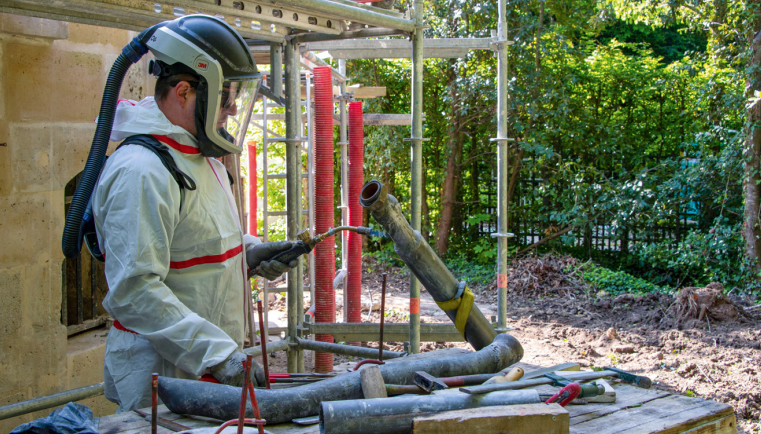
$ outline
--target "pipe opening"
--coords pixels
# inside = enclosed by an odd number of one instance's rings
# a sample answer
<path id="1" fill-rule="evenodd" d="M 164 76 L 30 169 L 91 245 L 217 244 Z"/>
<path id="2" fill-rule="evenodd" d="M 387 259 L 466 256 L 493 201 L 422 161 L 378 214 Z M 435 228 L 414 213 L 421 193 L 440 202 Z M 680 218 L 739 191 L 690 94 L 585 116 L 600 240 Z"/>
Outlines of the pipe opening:
<path id="1" fill-rule="evenodd" d="M 363 188 L 361 192 L 360 199 L 361 204 L 365 207 L 367 207 L 371 205 L 379 199 L 382 185 L 379 181 L 374 180 L 367 183 Z"/>

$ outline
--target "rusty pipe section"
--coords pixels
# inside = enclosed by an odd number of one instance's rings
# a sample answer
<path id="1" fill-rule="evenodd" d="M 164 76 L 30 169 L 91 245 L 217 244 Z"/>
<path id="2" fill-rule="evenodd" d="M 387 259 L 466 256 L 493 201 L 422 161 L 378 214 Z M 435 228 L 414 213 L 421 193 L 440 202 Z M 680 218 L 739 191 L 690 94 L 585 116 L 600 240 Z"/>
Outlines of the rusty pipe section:
<path id="1" fill-rule="evenodd" d="M 493 342 L 479 351 L 451 356 L 407 360 L 407 358 L 394 359 L 379 367 L 386 384 L 413 385 L 415 371 L 424 371 L 436 377 L 446 377 L 499 371 L 521 360 L 524 353 L 520 343 L 511 335 L 499 334 Z M 271 425 L 288 422 L 296 418 L 318 415 L 321 402 L 364 398 L 361 387 L 360 370 L 306 385 L 286 389 L 272 390 L 256 390 L 261 417 Z M 241 388 L 198 381 L 161 377 L 159 383 L 159 395 L 162 401 L 172 412 L 228 420 L 236 418 L 238 414 Z M 250 404 L 245 417 L 253 417 L 253 411 Z"/>
<path id="2" fill-rule="evenodd" d="M 447 411 L 495 406 L 540 403 L 540 397 L 536 389 L 508 391 L 513 393 L 492 392 L 481 396 L 477 399 L 472 399 L 461 393 L 422 396 L 406 395 L 390 398 L 363 399 L 347 401 L 327 401 L 322 403 L 320 410 L 320 433 L 343 434 L 361 433 L 366 434 L 393 434 L 413 432 L 413 422 L 416 417 Z"/>
<path id="3" fill-rule="evenodd" d="M 394 243 L 396 252 L 426 289 L 437 302 L 444 302 L 456 297 L 458 292 L 458 282 L 418 231 L 413 230 L 402 213 L 400 205 L 395 197 L 388 194 L 387 187 L 377 180 L 369 181 L 363 188 L 359 199 L 362 206 L 368 209 L 377 222 L 381 224 Z M 497 334 L 491 324 L 476 305 L 473 306 L 466 324 L 464 336 L 474 349 L 479 350 L 491 344 Z M 445 311 L 450 320 L 455 321 L 457 310 Z"/>

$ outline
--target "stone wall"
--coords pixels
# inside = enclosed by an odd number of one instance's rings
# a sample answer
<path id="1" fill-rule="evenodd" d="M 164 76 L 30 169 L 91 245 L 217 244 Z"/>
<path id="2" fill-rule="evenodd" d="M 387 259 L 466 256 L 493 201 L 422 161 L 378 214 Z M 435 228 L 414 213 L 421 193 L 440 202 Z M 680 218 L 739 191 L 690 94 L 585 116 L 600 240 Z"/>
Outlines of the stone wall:
<path id="1" fill-rule="evenodd" d="M 0 14 L 0 213 L 0 367 L 0 406 L 84 386 L 103 381 L 104 330 L 95 330 L 67 339 L 67 328 L 61 324 L 62 266 L 61 238 L 64 224 L 64 186 L 84 167 L 95 128 L 94 120 L 98 114 L 104 85 L 111 66 L 120 51 L 137 33 L 127 31 L 5 14 Z M 138 65 L 133 66 L 122 88 L 122 98 L 139 99 L 153 92 L 153 82 L 145 73 L 148 59 L 144 58 Z M 113 413 L 116 407 L 101 396 L 84 401 L 98 416 Z M 7 432 L 19 424 L 49 414 L 50 409 L 0 422 L 0 432 Z"/>

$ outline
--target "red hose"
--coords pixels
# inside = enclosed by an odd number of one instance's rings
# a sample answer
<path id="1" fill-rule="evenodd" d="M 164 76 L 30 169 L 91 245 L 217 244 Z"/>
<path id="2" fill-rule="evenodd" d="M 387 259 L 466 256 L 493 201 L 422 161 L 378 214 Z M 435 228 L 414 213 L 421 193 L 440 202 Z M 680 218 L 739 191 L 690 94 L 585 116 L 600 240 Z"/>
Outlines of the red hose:
<path id="1" fill-rule="evenodd" d="M 249 187 L 249 192 L 248 199 L 249 204 L 248 225 L 248 233 L 254 236 L 258 236 L 257 219 L 257 172 L 256 149 L 256 142 L 252 140 L 247 141 L 248 147 L 248 165 Z"/>
<path id="2" fill-rule="evenodd" d="M 363 118 L 361 102 L 350 102 L 349 107 L 349 145 L 348 149 L 349 171 L 349 187 L 348 191 L 349 213 L 349 226 L 362 226 L 363 209 L 359 202 L 360 192 L 364 184 L 363 175 Z M 348 232 L 348 256 L 346 289 L 347 293 L 347 317 L 349 322 L 354 323 L 361 322 L 361 289 L 362 267 L 362 236 L 353 232 Z"/>
<path id="3" fill-rule="evenodd" d="M 334 111 L 331 67 L 316 67 L 314 71 L 315 125 L 315 134 L 314 165 L 315 169 L 314 184 L 315 233 L 319 234 L 324 233 L 334 226 L 334 160 L 333 117 Z M 315 246 L 314 250 L 315 266 L 315 302 L 316 306 L 315 321 L 319 323 L 333 323 L 336 318 L 333 282 L 335 275 L 335 237 L 331 236 Z M 325 373 L 333 371 L 333 353 L 315 352 L 315 372 Z M 317 334 L 316 340 L 324 342 L 334 342 L 330 334 Z"/>

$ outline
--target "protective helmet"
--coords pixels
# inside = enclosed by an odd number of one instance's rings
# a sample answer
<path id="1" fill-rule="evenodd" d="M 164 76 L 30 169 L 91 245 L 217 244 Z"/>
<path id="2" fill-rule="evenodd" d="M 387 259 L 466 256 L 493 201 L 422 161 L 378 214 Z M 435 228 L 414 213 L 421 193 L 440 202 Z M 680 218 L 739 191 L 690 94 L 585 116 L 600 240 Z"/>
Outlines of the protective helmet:
<path id="1" fill-rule="evenodd" d="M 230 25 L 215 17 L 204 15 L 188 15 L 169 22 L 155 31 L 146 44 L 157 60 L 150 65 L 151 73 L 161 77 L 186 72 L 199 78 L 198 83 L 191 83 L 196 89 L 195 119 L 199 149 L 204 156 L 217 157 L 242 151 L 230 133 L 242 138 L 247 129 L 248 115 L 256 99 L 261 81 L 261 76 L 245 41 Z M 230 132 L 222 128 L 217 128 L 220 112 L 224 106 L 229 112 L 227 125 Z M 237 105 L 237 113 L 233 115 L 233 105 Z"/>

